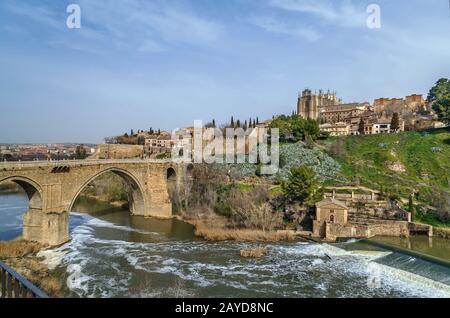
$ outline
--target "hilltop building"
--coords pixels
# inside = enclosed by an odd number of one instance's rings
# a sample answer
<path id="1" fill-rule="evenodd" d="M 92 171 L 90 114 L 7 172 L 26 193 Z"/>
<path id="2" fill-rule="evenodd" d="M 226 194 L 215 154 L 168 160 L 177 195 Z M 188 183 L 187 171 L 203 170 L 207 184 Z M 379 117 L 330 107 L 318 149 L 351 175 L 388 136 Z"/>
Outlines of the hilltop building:
<path id="1" fill-rule="evenodd" d="M 383 112 L 388 113 L 392 113 L 396 112 L 400 114 L 415 113 L 421 111 L 429 110 L 429 106 L 423 97 L 423 95 L 418 94 L 415 94 L 404 97 L 406 98 L 380 98 L 374 100 L 374 111 L 379 113 Z"/>
<path id="2" fill-rule="evenodd" d="M 167 132 L 161 132 L 160 134 L 152 135 L 148 136 L 145 140 L 145 154 L 150 157 L 156 156 L 160 154 L 171 153 L 174 148 L 185 149 L 191 149 L 193 144 L 193 132 L 188 128 L 183 129 L 179 129 L 176 134 L 175 138 L 171 133 Z"/>
<path id="3" fill-rule="evenodd" d="M 370 135 L 375 134 L 395 133 L 407 130 L 418 130 L 430 128 L 435 128 L 443 126 L 437 120 L 423 96 L 419 94 L 414 94 L 401 98 L 382 98 L 376 99 L 372 106 L 369 102 L 355 103 L 342 103 L 342 100 L 338 98 L 336 92 L 325 92 L 321 90 L 313 92 L 309 89 L 306 89 L 299 95 L 297 105 L 298 111 L 298 115 L 306 119 L 310 119 L 317 120 L 322 131 L 327 132 L 332 136 L 356 135 L 360 134 L 359 127 L 360 122 L 364 121 L 364 134 Z M 399 120 L 400 128 L 395 130 L 391 129 L 391 121 L 396 112 L 399 116 Z"/>
<path id="4" fill-rule="evenodd" d="M 325 93 L 320 89 L 318 93 L 316 92 L 313 93 L 310 89 L 306 89 L 300 94 L 299 94 L 297 106 L 298 114 L 299 115 L 306 119 L 311 119 L 318 120 L 320 111 L 324 108 L 330 106 L 335 106 L 341 104 L 342 102 L 337 96 L 336 92 L 332 92 L 328 91 Z"/>
<path id="5" fill-rule="evenodd" d="M 353 118 L 360 118 L 363 113 L 367 111 L 371 106 L 367 103 L 351 103 L 349 104 L 341 104 L 333 106 L 323 107 L 319 113 L 319 122 L 323 123 L 327 123 L 348 122 Z"/>

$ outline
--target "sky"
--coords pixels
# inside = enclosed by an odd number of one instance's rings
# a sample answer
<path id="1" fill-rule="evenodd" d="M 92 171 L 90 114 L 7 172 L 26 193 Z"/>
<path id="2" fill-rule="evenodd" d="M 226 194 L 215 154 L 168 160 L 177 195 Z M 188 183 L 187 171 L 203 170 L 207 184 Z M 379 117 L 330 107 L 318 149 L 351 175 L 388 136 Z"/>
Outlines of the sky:
<path id="1" fill-rule="evenodd" d="M 450 5 L 448 0 L 189 0 L 1 0 L 0 5 L 0 143 L 41 143 L 60 142 L 99 143 L 106 137 L 149 128 L 169 130 L 193 125 L 194 120 L 228 122 L 231 116 L 244 120 L 250 117 L 269 118 L 276 114 L 290 114 L 296 107 L 298 93 L 305 88 L 333 90 L 346 102 L 369 101 L 379 97 L 400 97 L 415 93 L 426 94 L 439 77 L 450 77 Z M 68 4 L 78 4 L 81 10 L 81 29 L 69 29 L 65 23 L 69 15 L 66 11 Z M 367 28 L 367 6 L 377 4 L 381 10 L 381 29 Z"/>

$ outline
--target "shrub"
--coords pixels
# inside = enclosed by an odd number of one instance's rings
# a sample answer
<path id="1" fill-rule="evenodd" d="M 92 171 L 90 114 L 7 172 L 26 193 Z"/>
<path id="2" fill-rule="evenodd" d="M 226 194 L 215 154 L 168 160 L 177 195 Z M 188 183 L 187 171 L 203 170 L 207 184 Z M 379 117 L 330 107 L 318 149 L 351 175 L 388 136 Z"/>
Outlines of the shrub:
<path id="1" fill-rule="evenodd" d="M 336 179 L 340 173 L 341 167 L 339 163 L 323 152 L 317 149 L 308 149 L 300 144 L 288 144 L 280 146 L 280 170 L 276 175 L 271 177 L 272 181 L 277 178 L 285 182 L 289 177 L 290 171 L 293 167 L 306 166 L 312 169 L 317 175 L 318 179 L 322 181 L 332 179 Z"/>

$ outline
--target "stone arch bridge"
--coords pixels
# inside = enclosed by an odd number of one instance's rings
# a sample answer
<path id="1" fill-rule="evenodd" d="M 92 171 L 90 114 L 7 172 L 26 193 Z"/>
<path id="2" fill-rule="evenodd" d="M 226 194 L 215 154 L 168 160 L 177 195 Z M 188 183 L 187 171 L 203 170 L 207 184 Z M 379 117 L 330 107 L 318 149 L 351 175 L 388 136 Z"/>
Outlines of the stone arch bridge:
<path id="1" fill-rule="evenodd" d="M 118 175 L 127 183 L 130 211 L 133 215 L 164 218 L 172 218 L 172 206 L 169 195 L 169 188 L 175 186 L 177 190 L 185 181 L 192 166 L 169 161 L 149 160 L 84 160 L 80 161 L 22 162 L 14 162 L 0 163 L 0 183 L 8 181 L 14 182 L 22 187 L 28 196 L 29 200 L 28 210 L 23 218 L 23 239 L 29 240 L 52 246 L 61 245 L 69 240 L 69 214 L 77 198 L 86 186 L 101 175 L 107 172 L 112 172 Z"/>

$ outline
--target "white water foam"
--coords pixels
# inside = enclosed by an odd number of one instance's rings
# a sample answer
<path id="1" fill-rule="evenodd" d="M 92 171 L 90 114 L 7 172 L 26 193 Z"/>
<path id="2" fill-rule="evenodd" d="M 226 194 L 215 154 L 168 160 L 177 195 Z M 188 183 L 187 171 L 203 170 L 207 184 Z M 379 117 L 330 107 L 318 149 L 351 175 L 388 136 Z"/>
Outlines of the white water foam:
<path id="1" fill-rule="evenodd" d="M 126 227 L 95 219 L 91 219 L 73 230 L 71 242 L 55 250 L 58 254 L 47 253 L 50 261 L 67 266 L 68 279 L 67 284 L 70 290 L 82 297 L 114 297 L 120 295 L 144 297 L 152 297 L 177 293 L 177 288 L 130 291 L 131 278 L 138 272 L 143 272 L 149 275 L 173 275 L 194 285 L 196 289 L 202 290 L 216 286 L 225 286 L 236 291 L 263 295 L 269 293 L 282 297 L 325 297 L 329 296 L 346 297 L 372 297 L 376 295 L 387 297 L 391 295 L 404 295 L 408 297 L 449 297 L 446 287 L 417 275 L 406 273 L 387 266 L 381 266 L 373 261 L 389 254 L 385 252 L 363 251 L 347 251 L 330 244 L 268 244 L 269 256 L 261 259 L 241 259 L 238 254 L 240 249 L 254 247 L 258 245 L 248 243 L 188 241 L 179 241 L 144 243 L 102 239 L 95 236 L 95 227 L 109 227 L 121 231 Z M 369 288 L 366 284 L 369 275 L 368 269 L 374 266 L 383 274 L 380 288 L 375 290 Z M 125 269 L 121 260 L 125 261 L 133 270 Z M 61 262 L 56 255 L 63 257 Z"/>
<path id="2" fill-rule="evenodd" d="M 133 232 L 148 235 L 159 235 L 159 233 L 135 229 L 127 226 L 116 225 L 116 224 L 106 221 L 94 218 L 91 218 L 86 224 L 93 227 L 102 228 L 108 228 L 120 230 L 128 232 Z M 73 215 L 77 215 L 79 214 L 75 214 Z"/>
<path id="3" fill-rule="evenodd" d="M 371 265 L 372 268 L 382 273 L 381 284 L 384 281 L 388 282 L 391 285 L 396 285 L 399 287 L 405 287 L 403 286 L 399 286 L 398 282 L 402 281 L 407 282 L 417 287 L 417 292 L 425 297 L 431 294 L 433 298 L 450 298 L 450 286 L 426 277 L 415 274 L 404 270 L 373 262 Z"/>
<path id="4" fill-rule="evenodd" d="M 49 249 L 51 250 L 43 250 L 38 253 L 37 256 L 43 258 L 42 262 L 50 269 L 48 270 L 53 270 L 61 264 L 64 257 L 67 253 L 68 252 L 53 250 Z"/>

